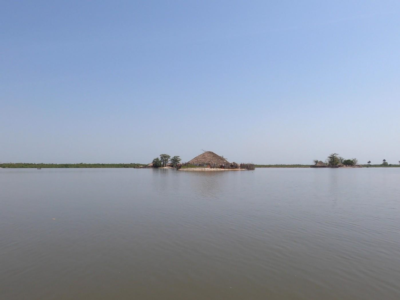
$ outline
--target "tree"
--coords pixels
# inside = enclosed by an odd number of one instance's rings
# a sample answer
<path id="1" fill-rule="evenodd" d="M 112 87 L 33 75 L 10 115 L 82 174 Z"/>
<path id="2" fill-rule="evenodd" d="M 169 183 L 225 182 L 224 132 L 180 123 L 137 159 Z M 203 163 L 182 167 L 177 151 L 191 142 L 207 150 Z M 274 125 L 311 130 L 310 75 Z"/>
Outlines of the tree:
<path id="1" fill-rule="evenodd" d="M 170 161 L 173 166 L 174 167 L 175 167 L 180 163 L 181 159 L 179 156 L 173 156 L 170 160 Z"/>
<path id="2" fill-rule="evenodd" d="M 318 165 L 316 164 L 320 161 L 316 159 L 312 161 L 315 163 L 313 164 Z"/>
<path id="3" fill-rule="evenodd" d="M 388 166 L 388 164 L 386 160 L 387 159 L 383 159 L 383 161 L 382 165 L 384 166 Z"/>
<path id="4" fill-rule="evenodd" d="M 340 163 L 344 163 L 345 159 L 342 157 L 338 157 Z"/>
<path id="5" fill-rule="evenodd" d="M 162 166 L 162 164 L 161 160 L 157 157 L 158 158 L 153 159 L 153 166 L 154 168 L 158 168 Z"/>
<path id="6" fill-rule="evenodd" d="M 354 160 L 348 159 L 347 159 L 343 161 L 343 164 L 347 166 L 354 166 L 355 165 Z"/>
<path id="7" fill-rule="evenodd" d="M 165 167 L 166 167 L 170 158 L 170 155 L 166 154 L 161 154 L 160 157 L 161 162 L 164 168 Z"/>
<path id="8" fill-rule="evenodd" d="M 357 165 L 358 164 L 358 160 L 355 158 L 352 159 L 352 160 L 354 164 L 352 165 Z"/>
<path id="9" fill-rule="evenodd" d="M 329 166 L 335 166 L 339 165 L 340 161 L 337 153 L 334 153 L 329 156 L 328 157 L 327 161 L 328 161 Z"/>

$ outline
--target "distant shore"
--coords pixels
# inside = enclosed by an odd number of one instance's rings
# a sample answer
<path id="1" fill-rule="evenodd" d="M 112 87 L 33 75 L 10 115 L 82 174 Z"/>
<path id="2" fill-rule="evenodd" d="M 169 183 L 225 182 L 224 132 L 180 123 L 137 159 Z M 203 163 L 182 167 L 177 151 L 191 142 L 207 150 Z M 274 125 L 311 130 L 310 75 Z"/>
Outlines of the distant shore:
<path id="1" fill-rule="evenodd" d="M 333 169 L 331 168 L 338 169 L 344 169 L 363 168 L 399 168 L 400 166 L 400 165 L 390 165 L 384 166 L 380 164 L 381 165 L 374 165 L 362 164 L 364 165 L 350 166 L 343 166 L 338 168 L 334 167 L 324 167 L 321 169 Z M 255 165 L 256 168 L 313 168 L 313 166 L 307 165 Z"/>
<path id="2" fill-rule="evenodd" d="M 146 165 L 144 164 L 134 163 L 122 164 L 124 163 L 118 164 L 89 164 L 85 163 L 71 164 L 56 164 L 34 163 L 2 163 L 4 164 L 0 164 L 0 168 L 32 168 L 36 169 L 49 168 L 140 168 L 144 166 Z"/>
<path id="3" fill-rule="evenodd" d="M 17 169 L 27 168 L 34 169 L 57 168 L 138 168 L 136 169 L 146 168 L 147 164 L 134 163 L 122 164 L 88 164 L 84 163 L 74 164 L 54 164 L 20 163 L 4 163 L 0 165 L 0 169 L 6 169 L 8 168 L 13 169 Z M 257 165 L 256 163 L 255 168 L 311 168 L 311 165 L 286 165 L 282 164 L 270 165 Z M 396 168 L 400 167 L 400 165 L 389 165 L 385 166 L 379 165 L 372 165 L 364 164 L 360 167 L 367 168 Z M 208 171 L 225 171 L 244 170 L 242 169 L 213 169 L 205 168 Z M 198 171 L 203 168 L 182 168 L 180 171 Z M 171 169 L 171 167 L 166 167 L 164 168 Z M 352 168 L 350 167 L 344 167 L 347 168 Z"/>

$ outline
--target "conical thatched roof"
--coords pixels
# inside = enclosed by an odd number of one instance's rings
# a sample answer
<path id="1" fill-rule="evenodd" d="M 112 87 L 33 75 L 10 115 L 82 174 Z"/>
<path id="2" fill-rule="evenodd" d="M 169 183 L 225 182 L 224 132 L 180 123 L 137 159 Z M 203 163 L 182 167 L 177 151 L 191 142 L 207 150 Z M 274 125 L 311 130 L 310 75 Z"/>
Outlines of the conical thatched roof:
<path id="1" fill-rule="evenodd" d="M 317 168 L 325 168 L 329 166 L 327 164 L 322 162 L 323 161 L 319 161 L 314 165 L 310 167 Z"/>
<path id="2" fill-rule="evenodd" d="M 225 164 L 226 165 L 230 164 L 226 159 L 210 151 L 207 151 L 202 154 L 194 158 L 187 163 L 191 164 L 196 165 L 210 164 L 221 165 Z"/>

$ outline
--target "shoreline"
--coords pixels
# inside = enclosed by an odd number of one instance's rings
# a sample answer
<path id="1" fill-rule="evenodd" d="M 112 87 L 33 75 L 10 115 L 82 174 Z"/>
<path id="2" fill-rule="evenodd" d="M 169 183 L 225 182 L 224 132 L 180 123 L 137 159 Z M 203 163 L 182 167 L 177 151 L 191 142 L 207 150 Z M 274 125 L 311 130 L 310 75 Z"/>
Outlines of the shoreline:
<path id="1" fill-rule="evenodd" d="M 188 172 L 186 171 L 193 172 L 212 172 L 229 171 L 247 171 L 247 169 L 229 169 L 211 168 L 186 168 L 184 169 L 180 169 L 177 171 L 181 171 Z"/>

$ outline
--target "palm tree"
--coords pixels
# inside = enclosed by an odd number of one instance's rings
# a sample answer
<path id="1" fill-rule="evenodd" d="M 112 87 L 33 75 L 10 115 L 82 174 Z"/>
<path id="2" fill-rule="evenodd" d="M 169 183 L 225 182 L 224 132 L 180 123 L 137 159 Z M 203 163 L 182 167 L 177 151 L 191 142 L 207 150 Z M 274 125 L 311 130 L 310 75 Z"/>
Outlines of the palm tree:
<path id="1" fill-rule="evenodd" d="M 371 161 L 368 161 L 368 166 L 370 166 L 371 165 Z"/>

